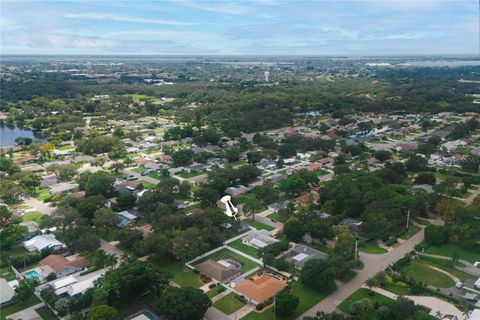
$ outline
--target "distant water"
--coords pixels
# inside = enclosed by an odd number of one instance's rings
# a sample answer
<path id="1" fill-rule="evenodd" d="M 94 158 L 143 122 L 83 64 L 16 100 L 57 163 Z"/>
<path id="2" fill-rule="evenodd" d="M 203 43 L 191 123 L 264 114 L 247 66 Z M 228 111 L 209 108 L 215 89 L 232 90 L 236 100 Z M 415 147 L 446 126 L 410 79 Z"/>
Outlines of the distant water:
<path id="1" fill-rule="evenodd" d="M 30 138 L 35 139 L 33 132 L 30 130 L 14 126 L 15 127 L 0 126 L 0 147 L 5 147 L 14 146 L 16 145 L 15 140 L 16 138 L 21 137 L 26 137 Z"/>
<path id="2" fill-rule="evenodd" d="M 429 61 L 425 60 L 427 61 L 418 61 L 406 62 L 398 64 L 398 66 L 402 66 L 423 67 L 457 67 L 476 66 L 480 66 L 480 61 L 476 60 L 455 60 L 449 61 L 445 60 L 433 61 Z"/>

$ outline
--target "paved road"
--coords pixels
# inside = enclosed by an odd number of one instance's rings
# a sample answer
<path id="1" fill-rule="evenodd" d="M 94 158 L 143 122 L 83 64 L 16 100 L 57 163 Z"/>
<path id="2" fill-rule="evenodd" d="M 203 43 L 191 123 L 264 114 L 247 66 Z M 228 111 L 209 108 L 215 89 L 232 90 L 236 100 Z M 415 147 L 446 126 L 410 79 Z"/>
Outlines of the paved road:
<path id="1" fill-rule="evenodd" d="M 139 180 L 143 180 L 153 184 L 157 185 L 160 181 L 151 177 L 147 176 L 142 176 L 141 174 L 131 170 L 127 168 L 128 169 L 124 169 L 124 173 L 128 175 L 132 175 Z"/>
<path id="2" fill-rule="evenodd" d="M 231 320 L 231 318 L 230 317 L 219 310 L 212 306 L 207 311 L 204 317 L 204 319 L 209 320 Z"/>
<path id="3" fill-rule="evenodd" d="M 380 255 L 373 255 L 360 252 L 360 257 L 364 264 L 364 268 L 358 271 L 356 277 L 350 281 L 338 287 L 338 289 L 309 310 L 300 316 L 298 319 L 302 319 L 306 316 L 315 316 L 317 312 L 322 311 L 326 313 L 334 312 L 339 304 L 357 290 L 362 287 L 367 279 L 374 276 L 377 273 L 386 269 L 390 265 L 412 250 L 416 244 L 420 243 L 424 238 L 424 232 L 422 230 L 409 239 L 402 243 L 391 252 Z"/>
<path id="4" fill-rule="evenodd" d="M 405 297 L 415 302 L 415 304 L 424 306 L 432 310 L 429 315 L 436 315 L 437 312 L 439 312 L 443 315 L 451 315 L 455 316 L 460 320 L 467 319 L 463 312 L 454 305 L 450 303 L 435 297 L 427 296 L 407 296 Z M 372 288 L 372 290 L 380 294 L 388 297 L 392 299 L 396 299 L 396 295 L 390 292 L 380 288 Z"/>
<path id="5" fill-rule="evenodd" d="M 480 187 L 473 191 L 471 195 L 464 199 L 463 200 L 466 205 L 470 205 L 476 197 L 480 195 Z"/>
<path id="6" fill-rule="evenodd" d="M 45 215 L 51 215 L 54 210 L 55 209 L 47 205 L 43 202 L 36 199 L 32 197 L 28 197 L 24 200 L 25 204 L 26 204 L 33 208 L 37 211 Z"/>

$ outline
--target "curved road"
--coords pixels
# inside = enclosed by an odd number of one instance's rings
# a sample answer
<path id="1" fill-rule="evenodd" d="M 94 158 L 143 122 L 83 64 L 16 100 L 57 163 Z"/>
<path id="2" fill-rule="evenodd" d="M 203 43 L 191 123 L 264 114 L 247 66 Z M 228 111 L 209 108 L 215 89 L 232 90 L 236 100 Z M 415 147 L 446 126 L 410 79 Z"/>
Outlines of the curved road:
<path id="1" fill-rule="evenodd" d="M 422 230 L 409 239 L 399 245 L 393 250 L 391 252 L 379 255 L 369 254 L 360 252 L 359 255 L 364 264 L 364 268 L 358 271 L 356 277 L 347 283 L 340 285 L 336 291 L 321 301 L 316 305 L 299 317 L 298 319 L 302 319 L 306 316 L 316 316 L 317 312 L 322 311 L 326 313 L 330 313 L 335 311 L 340 303 L 347 298 L 357 290 L 362 287 L 367 279 L 374 276 L 377 273 L 384 270 L 389 266 L 404 256 L 404 255 L 413 250 L 416 244 L 420 243 L 424 238 L 424 232 L 422 227 Z"/>

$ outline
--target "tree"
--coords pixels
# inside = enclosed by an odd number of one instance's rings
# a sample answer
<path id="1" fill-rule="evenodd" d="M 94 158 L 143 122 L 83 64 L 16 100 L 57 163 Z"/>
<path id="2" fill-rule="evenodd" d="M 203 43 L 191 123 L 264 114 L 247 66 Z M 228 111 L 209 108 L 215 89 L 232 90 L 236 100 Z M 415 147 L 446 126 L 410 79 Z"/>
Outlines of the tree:
<path id="1" fill-rule="evenodd" d="M 292 196 L 295 196 L 306 190 L 307 186 L 306 182 L 300 177 L 297 175 L 292 175 L 287 178 L 281 181 L 279 186 L 280 190 L 285 192 Z"/>
<path id="2" fill-rule="evenodd" d="M 414 171 L 424 171 L 427 169 L 427 165 L 428 163 L 427 159 L 421 156 L 417 155 L 411 155 L 410 157 L 405 163 L 407 170 Z"/>
<path id="3" fill-rule="evenodd" d="M 262 208 L 262 206 L 260 202 L 255 198 L 247 198 L 243 205 L 243 211 L 245 215 L 246 216 L 250 216 L 252 217 L 252 221 L 255 221 L 255 213 L 261 210 Z"/>
<path id="4" fill-rule="evenodd" d="M 53 307 L 58 299 L 58 298 L 55 292 L 55 287 L 54 289 L 53 285 L 48 285 L 44 287 L 40 293 L 41 298 L 45 301 L 46 304 L 52 307 Z"/>
<path id="5" fill-rule="evenodd" d="M 311 259 L 305 263 L 300 275 L 300 280 L 304 285 L 312 288 L 319 291 L 324 292 L 329 292 L 335 290 L 336 286 L 334 279 L 333 273 L 329 267 L 329 265 L 327 261 L 320 259 Z"/>
<path id="6" fill-rule="evenodd" d="M 225 155 L 226 159 L 230 162 L 233 162 L 238 160 L 240 156 L 240 149 L 238 148 L 232 148 L 225 151 Z"/>
<path id="7" fill-rule="evenodd" d="M 341 227 L 334 227 L 334 232 L 337 238 L 336 244 L 334 250 L 335 254 L 344 258 L 348 260 L 355 258 L 354 255 L 354 250 L 356 238 L 350 231 L 347 227 L 339 226 Z"/>
<path id="8" fill-rule="evenodd" d="M 157 295 L 163 293 L 165 289 L 169 287 L 169 284 L 172 278 L 171 274 L 160 271 L 150 263 L 137 260 L 132 260 L 120 265 L 118 268 L 107 271 L 104 276 L 100 289 L 105 291 L 104 299 L 110 304 L 131 297 L 136 298 L 150 291 Z"/>
<path id="9" fill-rule="evenodd" d="M 298 220 L 290 220 L 285 223 L 283 232 L 289 241 L 296 242 L 302 242 L 303 238 L 305 234 L 305 231 L 303 223 Z"/>
<path id="10" fill-rule="evenodd" d="M 172 154 L 172 160 L 173 164 L 175 167 L 184 166 L 192 163 L 193 161 L 194 152 L 192 150 L 188 149 L 183 149 L 185 150 L 180 150 Z"/>
<path id="11" fill-rule="evenodd" d="M 247 159 L 250 164 L 255 164 L 261 161 L 262 157 L 262 154 L 259 152 L 255 151 L 251 151 L 247 153 Z"/>
<path id="12" fill-rule="evenodd" d="M 290 144 L 282 144 L 279 148 L 278 150 L 280 155 L 284 158 L 289 158 L 295 156 L 297 153 L 295 146 L 294 146 Z"/>
<path id="13" fill-rule="evenodd" d="M 107 172 L 103 171 L 99 171 L 91 174 L 88 178 L 85 189 L 87 197 L 91 195 L 102 195 L 106 198 L 109 198 L 114 195 L 115 191 L 114 184 L 115 180 L 114 176 Z"/>
<path id="14" fill-rule="evenodd" d="M 69 228 L 65 233 L 65 243 L 74 251 L 85 253 L 91 252 L 97 249 L 100 245 L 100 240 L 95 231 L 92 227 L 84 226 L 79 226 L 74 228 Z"/>
<path id="15" fill-rule="evenodd" d="M 11 248 L 18 240 L 28 233 L 27 227 L 20 225 L 18 220 L 11 223 L 5 227 L 0 230 L 0 241 L 2 250 L 7 250 Z M 3 255 L 2 258 L 3 260 Z"/>
<path id="16" fill-rule="evenodd" d="M 258 199 L 265 205 L 271 204 L 272 203 L 278 200 L 279 194 L 279 192 L 270 181 L 266 181 L 263 185 L 255 187 L 255 192 L 257 199 Z"/>
<path id="17" fill-rule="evenodd" d="M 202 319 L 208 309 L 212 304 L 211 300 L 200 290 L 192 287 L 181 287 L 183 288 L 170 287 L 160 298 L 157 304 L 158 307 L 167 318 L 171 320 L 198 320 Z"/>
<path id="18" fill-rule="evenodd" d="M 15 289 L 14 300 L 18 302 L 26 301 L 27 300 L 31 297 L 32 297 L 35 291 L 35 288 L 37 284 L 37 281 L 33 279 L 24 279 L 19 282 Z"/>
<path id="19" fill-rule="evenodd" d="M 113 320 L 118 319 L 118 313 L 117 309 L 114 308 L 107 305 L 98 305 L 91 308 L 90 309 L 88 313 L 87 319 L 90 320 Z"/>
<path id="20" fill-rule="evenodd" d="M 415 179 L 415 184 L 424 184 L 435 185 L 436 181 L 436 178 L 434 173 L 427 172 L 423 172 L 419 174 L 418 174 L 416 178 Z"/>
<path id="21" fill-rule="evenodd" d="M 220 193 L 216 190 L 210 187 L 206 186 L 202 186 L 196 193 L 195 191 L 195 198 L 199 201 L 201 206 L 203 207 L 214 206 L 216 203 L 220 198 Z"/>
<path id="22" fill-rule="evenodd" d="M 54 225 L 61 228 L 64 234 L 66 230 L 66 229 L 82 218 L 78 211 L 76 209 L 69 206 L 63 206 L 59 207 L 53 212 L 52 217 L 52 221 L 53 225 Z"/>
<path id="23" fill-rule="evenodd" d="M 104 227 L 102 228 L 114 227 L 121 221 L 120 217 L 110 209 L 108 208 L 101 208 L 97 210 L 96 210 L 94 214 L 94 225 L 97 227 Z"/>
<path id="24" fill-rule="evenodd" d="M 116 209 L 121 211 L 122 210 L 128 209 L 134 207 L 136 203 L 137 199 L 136 195 L 134 193 L 130 192 L 123 192 L 117 197 L 116 204 Z"/>
<path id="25" fill-rule="evenodd" d="M 378 285 L 378 283 L 377 278 L 373 277 L 371 277 L 367 279 L 365 283 L 369 289 L 369 293 L 372 294 L 373 294 L 372 289 L 373 287 L 377 287 Z"/>
<path id="26" fill-rule="evenodd" d="M 275 313 L 280 317 L 287 317 L 291 315 L 295 309 L 299 306 L 299 302 L 300 302 L 299 298 L 284 290 L 278 293 L 275 298 L 275 303 L 274 307 L 275 309 Z"/>
<path id="27" fill-rule="evenodd" d="M 391 152 L 384 150 L 379 150 L 374 153 L 374 157 L 378 160 L 382 162 L 384 162 L 389 159 L 391 158 Z"/>
<path id="28" fill-rule="evenodd" d="M 425 240 L 428 244 L 435 245 L 440 245 L 445 243 L 448 242 L 449 235 L 448 230 L 445 226 L 427 225 L 429 226 L 426 226 L 424 231 L 425 235 Z"/>
<path id="29" fill-rule="evenodd" d="M 3 227 L 7 224 L 5 223 L 10 220 L 12 216 L 12 214 L 8 209 L 8 207 L 4 205 L 0 205 L 0 226 Z"/>

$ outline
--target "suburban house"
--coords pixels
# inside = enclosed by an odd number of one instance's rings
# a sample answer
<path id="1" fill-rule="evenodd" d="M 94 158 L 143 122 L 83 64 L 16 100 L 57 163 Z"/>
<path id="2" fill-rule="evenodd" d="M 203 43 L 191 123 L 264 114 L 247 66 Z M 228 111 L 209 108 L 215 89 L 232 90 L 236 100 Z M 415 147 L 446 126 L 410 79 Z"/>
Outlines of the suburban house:
<path id="1" fill-rule="evenodd" d="M 40 264 L 45 267 L 49 267 L 56 275 L 57 279 L 71 274 L 79 271 L 83 269 L 88 265 L 88 261 L 85 257 L 81 256 L 72 256 L 67 258 L 61 255 L 50 255 L 40 261 Z"/>
<path id="2" fill-rule="evenodd" d="M 359 235 L 361 234 L 360 225 L 361 227 L 362 222 L 351 218 L 344 218 L 339 224 L 346 227 L 353 233 L 358 236 Z"/>
<path id="3" fill-rule="evenodd" d="M 328 254 L 325 253 L 305 245 L 300 245 L 295 248 L 287 253 L 284 257 L 285 260 L 291 264 L 298 270 L 302 270 L 306 262 L 313 259 L 320 259 L 324 260 L 328 258 Z"/>
<path id="4" fill-rule="evenodd" d="M 50 186 L 49 188 L 51 194 L 57 194 L 69 191 L 72 191 L 78 188 L 79 186 L 79 184 L 71 182 L 62 182 Z"/>
<path id="5" fill-rule="evenodd" d="M 55 294 L 58 296 L 65 296 L 67 295 L 71 297 L 85 292 L 85 291 L 94 286 L 95 281 L 101 277 L 105 274 L 105 268 L 100 270 L 83 275 L 70 275 L 64 278 L 58 279 L 46 284 L 47 285 L 52 285 L 55 290 Z M 39 288 L 40 290 L 43 288 Z"/>
<path id="6" fill-rule="evenodd" d="M 286 200 L 280 203 L 275 202 L 275 203 L 270 204 L 267 206 L 268 210 L 269 210 L 275 213 L 276 212 L 277 212 L 281 209 L 286 209 L 288 206 L 289 202 L 290 201 Z"/>
<path id="7" fill-rule="evenodd" d="M 19 224 L 22 226 L 23 226 L 27 227 L 28 233 L 28 235 L 26 236 L 30 237 L 34 235 L 39 231 L 39 227 L 37 223 L 38 222 L 32 221 L 28 221 L 30 222 L 23 222 Z"/>
<path id="8" fill-rule="evenodd" d="M 0 307 L 4 307 L 10 304 L 13 300 L 15 293 L 14 289 L 10 286 L 4 278 L 0 278 Z"/>
<path id="9" fill-rule="evenodd" d="M 287 287 L 287 282 L 274 275 L 265 273 L 261 275 L 254 275 L 249 279 L 247 279 L 234 286 L 233 289 L 235 291 L 239 294 L 244 296 L 248 301 L 256 305 L 264 302 L 274 297 L 276 293 L 277 293 Z"/>
<path id="10" fill-rule="evenodd" d="M 222 282 L 227 282 L 233 279 L 238 277 L 241 273 L 241 264 L 233 259 L 221 259 L 217 261 L 209 259 L 196 265 L 195 268 L 201 273 L 217 281 Z"/>
<path id="11" fill-rule="evenodd" d="M 120 221 L 117 225 L 117 226 L 122 227 L 132 227 L 135 223 L 135 222 L 138 218 L 139 217 L 135 215 L 126 210 L 123 211 L 119 212 L 118 211 L 117 215 L 120 219 Z"/>
<path id="12" fill-rule="evenodd" d="M 242 243 L 260 249 L 265 247 L 271 244 L 278 242 L 278 240 L 270 236 L 270 233 L 266 230 L 251 230 L 248 235 L 243 238 L 242 239 Z"/>
<path id="13" fill-rule="evenodd" d="M 40 188 L 48 188 L 52 186 L 57 184 L 59 180 L 59 176 L 55 175 L 44 176 L 40 184 Z"/>
<path id="14" fill-rule="evenodd" d="M 320 195 L 316 192 L 311 192 L 309 193 L 305 193 L 295 198 L 295 201 L 299 207 L 301 207 L 306 208 L 310 202 L 318 202 L 319 198 L 320 200 Z"/>
<path id="15" fill-rule="evenodd" d="M 230 187 L 225 190 L 225 192 L 233 197 L 235 197 L 243 194 L 251 190 L 250 188 L 241 185 L 237 185 L 237 186 Z"/>
<path id="16" fill-rule="evenodd" d="M 33 238 L 23 242 L 25 249 L 31 252 L 32 251 L 36 251 L 40 252 L 44 249 L 59 249 L 64 245 L 56 239 L 54 234 L 43 234 L 33 237 Z"/>

